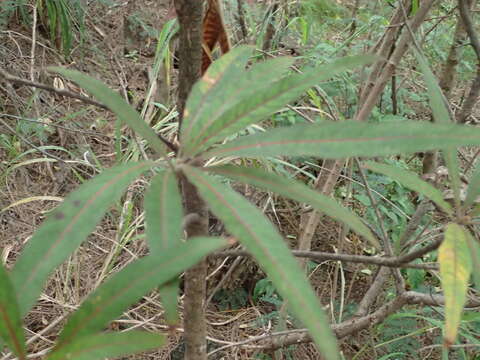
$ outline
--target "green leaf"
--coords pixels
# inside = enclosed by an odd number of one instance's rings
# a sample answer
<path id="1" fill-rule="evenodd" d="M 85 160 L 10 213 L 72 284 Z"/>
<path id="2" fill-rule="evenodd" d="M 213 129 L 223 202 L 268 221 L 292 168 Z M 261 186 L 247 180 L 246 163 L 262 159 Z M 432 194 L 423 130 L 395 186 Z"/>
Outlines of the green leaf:
<path id="1" fill-rule="evenodd" d="M 468 242 L 467 230 L 455 223 L 451 223 L 446 226 L 445 238 L 439 249 L 438 255 L 438 259 L 440 266 L 441 282 L 444 293 L 445 301 L 445 318 L 444 341 L 447 346 L 454 345 L 466 298 L 466 293 L 468 289 L 468 284 L 472 268 L 472 264 Z"/>
<path id="2" fill-rule="evenodd" d="M 480 291 L 480 245 L 478 241 L 476 241 L 469 231 L 465 229 L 464 231 L 466 235 L 472 261 L 472 267 L 473 269 L 472 273 L 475 287 L 479 293 Z"/>
<path id="3" fill-rule="evenodd" d="M 117 115 L 118 119 L 126 124 L 147 141 L 152 148 L 161 156 L 166 156 L 165 146 L 160 139 L 150 127 L 145 123 L 134 109 L 122 99 L 120 95 L 112 90 L 101 82 L 77 71 L 55 67 L 51 67 L 47 69 L 56 72 L 75 82 L 83 88 L 90 92 L 113 112 Z"/>
<path id="4" fill-rule="evenodd" d="M 146 215 L 146 225 L 147 241 L 151 255 L 160 255 L 167 249 L 179 244 L 182 237 L 182 224 L 183 218 L 182 201 L 175 175 L 171 170 L 163 170 L 153 178 L 144 198 L 144 203 Z"/>
<path id="5" fill-rule="evenodd" d="M 449 214 L 453 213 L 451 205 L 443 199 L 443 193 L 427 182 L 418 177 L 415 173 L 390 165 L 372 162 L 364 162 L 364 167 L 370 170 L 387 176 L 397 181 L 404 186 L 425 196 L 434 202 L 444 211 Z"/>
<path id="6" fill-rule="evenodd" d="M 149 247 L 151 256 L 161 256 L 164 251 L 179 244 L 182 237 L 182 222 L 183 218 L 182 201 L 175 175 L 172 171 L 163 171 L 152 179 L 150 186 L 144 198 L 144 206 L 145 210 L 147 242 Z M 176 324 L 179 320 L 177 309 L 177 301 L 179 281 L 175 279 L 171 283 L 167 284 L 160 289 L 160 294 L 164 308 L 167 321 L 172 324 Z"/>
<path id="7" fill-rule="evenodd" d="M 293 63 L 293 57 L 280 57 L 266 61 L 255 63 L 247 72 L 246 63 L 252 52 L 252 47 L 241 46 L 223 56 L 209 68 L 204 76 L 197 84 L 199 90 L 194 87 L 187 102 L 186 113 L 188 126 L 183 127 L 182 136 L 183 152 L 188 153 L 193 146 L 193 141 L 202 137 L 201 133 L 206 132 L 214 121 L 231 108 L 252 96 L 252 82 L 257 83 L 255 91 L 266 88 L 279 79 Z"/>
<path id="8" fill-rule="evenodd" d="M 433 115 L 433 117 L 436 122 L 445 124 L 452 123 L 451 115 L 448 107 L 447 100 L 444 96 L 435 76 L 431 70 L 424 56 L 417 51 L 414 51 L 424 76 L 427 87 L 430 105 Z M 454 193 L 456 204 L 460 204 L 460 176 L 459 178 L 460 169 L 456 153 L 456 149 L 453 147 L 447 146 L 445 147 L 441 147 L 443 151 L 443 156 L 449 172 L 449 176 Z"/>
<path id="9" fill-rule="evenodd" d="M 407 278 L 406 280 L 411 289 L 414 290 L 418 289 L 420 286 L 424 284 L 427 272 L 425 270 L 421 269 L 417 269 L 408 268 L 406 271 Z M 411 263 L 416 264 L 421 264 L 424 262 L 418 258 Z"/>
<path id="10" fill-rule="evenodd" d="M 20 359 L 26 359 L 25 342 L 25 336 L 23 331 L 22 324 L 15 291 L 9 276 L 0 260 L 0 339 L 3 339 L 14 353 Z M 2 347 L 0 343 L 0 350 Z"/>
<path id="11" fill-rule="evenodd" d="M 52 352 L 47 358 L 47 360 L 90 360 L 110 358 L 124 356 L 159 348 L 165 344 L 165 337 L 161 335 L 139 331 L 129 331 L 126 332 L 95 334 L 81 337 L 70 344 L 66 345 L 59 349 Z"/>
<path id="12" fill-rule="evenodd" d="M 270 79 L 277 79 L 282 73 L 283 67 L 278 67 L 276 63 L 280 60 L 271 60 L 258 64 L 250 71 L 240 70 L 235 77 L 227 78 L 235 90 L 226 89 L 220 97 L 221 103 L 217 105 L 211 105 L 213 95 L 208 97 L 208 112 L 196 122 L 199 124 L 188 137 L 184 150 L 185 155 L 193 155 L 206 148 L 213 143 L 239 131 L 252 124 L 264 119 L 288 103 L 296 99 L 314 85 L 339 73 L 353 68 L 360 65 L 365 65 L 375 60 L 373 56 L 356 56 L 338 60 L 331 64 L 324 65 L 320 68 L 307 69 L 301 74 L 293 74 L 275 82 Z M 238 92 L 242 92 L 242 96 L 237 96 Z M 197 111 L 193 107 L 191 112 Z"/>
<path id="13" fill-rule="evenodd" d="M 473 205 L 477 199 L 480 195 L 480 162 L 478 162 L 475 171 L 474 170 L 473 174 L 470 179 L 467 194 L 465 200 L 464 207 L 467 208 Z"/>
<path id="14" fill-rule="evenodd" d="M 48 218 L 34 234 L 25 247 L 16 263 L 12 272 L 12 281 L 16 289 L 21 315 L 25 316 L 40 294 L 44 284 L 50 273 L 66 259 L 85 239 L 93 230 L 111 204 L 118 200 L 128 185 L 141 174 L 152 166 L 154 162 L 143 162 L 141 163 L 131 163 L 105 170 L 104 172 L 83 184 L 66 198 L 64 202 L 53 211 Z"/>
<path id="15" fill-rule="evenodd" d="M 425 78 L 425 82 L 427 86 L 428 95 L 431 109 L 433 113 L 434 120 L 438 123 L 451 123 L 452 121 L 449 110 L 448 109 L 441 89 L 435 76 L 431 70 L 426 60 L 422 54 L 415 50 L 415 54 L 418 62 L 423 73 Z"/>
<path id="16" fill-rule="evenodd" d="M 399 123 L 392 123 L 370 124 L 353 121 L 345 121 L 319 125 L 301 124 L 272 130 L 262 133 L 243 137 L 212 149 L 201 156 L 204 160 L 216 156 L 224 157 L 228 156 L 251 157 L 261 158 L 271 156 L 317 156 L 323 158 L 343 158 L 355 156 L 384 156 L 401 153 L 410 153 L 441 148 L 448 146 L 480 145 L 480 129 L 466 126 L 450 124 L 446 125 L 432 124 L 428 122 L 406 121 Z"/>
<path id="17" fill-rule="evenodd" d="M 238 46 L 227 53 L 211 64 L 202 78 L 196 82 L 191 91 L 187 100 L 180 135 L 183 147 L 192 138 L 192 134 L 195 134 L 194 130 L 199 128 L 207 115 L 219 107 L 223 106 L 225 91 L 230 92 L 235 97 L 235 91 L 242 92 L 236 89 L 235 81 L 238 81 L 237 74 L 245 69 L 248 60 L 252 54 L 254 48 L 250 46 Z"/>
<path id="18" fill-rule="evenodd" d="M 184 166 L 182 170 L 188 178 L 197 188 L 201 196 L 208 204 L 211 210 L 224 224 L 227 230 L 238 239 L 255 258 L 271 280 L 280 294 L 291 306 L 291 310 L 296 316 L 309 330 L 312 337 L 320 350 L 327 359 L 339 359 L 338 351 L 335 338 L 332 334 L 326 317 L 316 296 L 297 262 L 292 255 L 284 240 L 274 227 L 260 211 L 243 197 L 228 187 L 218 182 L 212 177 L 195 168 Z"/>
<path id="19" fill-rule="evenodd" d="M 70 317 L 59 338 L 57 347 L 61 347 L 65 344 L 72 342 L 74 338 L 95 333 L 107 325 L 109 321 L 119 316 L 130 305 L 136 302 L 150 290 L 169 281 L 182 272 L 195 264 L 209 253 L 227 244 L 224 238 L 193 238 L 187 242 L 181 243 L 162 252 L 162 254 L 151 255 L 134 262 L 110 278 L 87 298 L 76 312 Z"/>
<path id="20" fill-rule="evenodd" d="M 309 204 L 317 210 L 336 220 L 344 223 L 359 234 L 369 241 L 378 249 L 380 248 L 378 242 L 370 230 L 362 221 L 362 220 L 331 198 L 320 193 L 297 181 L 280 176 L 278 174 L 268 173 L 260 169 L 230 166 L 211 167 L 207 167 L 208 171 L 218 174 L 243 182 L 260 187 L 297 201 Z"/>

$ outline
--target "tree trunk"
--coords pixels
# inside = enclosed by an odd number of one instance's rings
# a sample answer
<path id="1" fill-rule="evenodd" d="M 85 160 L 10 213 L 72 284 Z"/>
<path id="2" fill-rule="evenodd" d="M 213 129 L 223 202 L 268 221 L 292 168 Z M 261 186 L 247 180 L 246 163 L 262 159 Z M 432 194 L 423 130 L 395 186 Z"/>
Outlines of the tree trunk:
<path id="1" fill-rule="evenodd" d="M 181 123 L 187 98 L 194 83 L 199 80 L 202 56 L 202 35 L 203 1 L 175 0 L 175 7 L 180 25 L 179 44 L 179 78 L 178 107 L 180 116 L 179 129 L 181 129 Z M 185 298 L 184 302 L 185 360 L 206 360 L 206 329 L 204 305 L 206 294 L 206 263 L 203 261 L 185 272 Z M 208 236 L 208 214 L 205 202 L 199 196 L 194 186 L 183 177 L 181 178 L 185 215 L 193 214 L 195 221 L 190 221 L 184 226 L 188 238 L 195 236 Z"/>

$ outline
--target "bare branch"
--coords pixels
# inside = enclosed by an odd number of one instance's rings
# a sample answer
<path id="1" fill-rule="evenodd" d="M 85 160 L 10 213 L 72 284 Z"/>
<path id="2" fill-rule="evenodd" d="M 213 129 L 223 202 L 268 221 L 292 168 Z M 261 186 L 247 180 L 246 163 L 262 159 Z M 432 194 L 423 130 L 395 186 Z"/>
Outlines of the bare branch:
<path id="1" fill-rule="evenodd" d="M 94 105 L 104 109 L 109 110 L 107 106 L 94 100 L 87 97 L 71 91 L 60 89 L 44 84 L 31 81 L 14 76 L 10 74 L 4 70 L 0 68 L 0 78 L 10 82 L 18 84 L 32 87 L 41 89 L 58 94 L 58 95 L 76 99 L 88 104 Z"/>
<path id="2" fill-rule="evenodd" d="M 440 306 L 444 304 L 444 297 L 441 295 L 425 294 L 412 291 L 406 291 L 374 312 L 362 317 L 354 317 L 339 324 L 335 324 L 330 327 L 339 340 L 340 339 L 372 326 L 376 325 L 384 321 L 390 315 L 399 310 L 406 305 Z M 274 350 L 283 347 L 308 342 L 312 342 L 306 328 L 303 333 L 297 329 L 284 335 L 278 336 L 274 333 L 266 340 L 259 344 L 264 349 Z M 480 300 L 474 299 L 468 301 L 464 308 L 474 308 L 480 306 Z"/>
<path id="3" fill-rule="evenodd" d="M 438 269 L 436 265 L 422 264 L 410 264 L 408 263 L 438 248 L 443 239 L 439 239 L 422 248 L 416 250 L 404 255 L 395 257 L 376 257 L 360 255 L 338 254 L 324 252 L 297 250 L 293 250 L 292 254 L 297 257 L 307 258 L 319 261 L 325 261 L 329 260 L 336 261 L 376 265 L 394 268 L 410 268 L 434 270 Z M 209 256 L 219 258 L 241 256 L 251 256 L 247 251 L 239 250 L 225 250 L 227 251 L 217 252 Z"/>

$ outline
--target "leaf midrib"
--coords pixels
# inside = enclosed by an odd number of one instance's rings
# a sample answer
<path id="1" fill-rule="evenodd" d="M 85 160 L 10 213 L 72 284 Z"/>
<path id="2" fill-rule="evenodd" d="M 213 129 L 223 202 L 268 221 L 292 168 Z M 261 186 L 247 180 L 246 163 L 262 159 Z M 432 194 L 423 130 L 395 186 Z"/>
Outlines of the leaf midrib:
<path id="1" fill-rule="evenodd" d="M 470 136 L 466 135 L 462 136 L 432 135 L 400 135 L 396 136 L 392 135 L 387 137 L 354 138 L 330 139 L 321 139 L 279 140 L 262 142 L 258 142 L 254 144 L 242 144 L 232 147 L 223 147 L 217 148 L 202 155 L 202 159 L 208 156 L 218 156 L 225 152 L 239 151 L 252 148 L 259 148 L 269 146 L 285 145 L 304 144 L 338 143 L 343 143 L 347 142 L 358 143 L 376 141 L 401 140 L 405 139 L 409 140 L 420 139 L 436 139 L 443 140 L 441 139 L 455 140 L 474 139 L 479 137 L 477 136 Z"/>
<path id="2" fill-rule="evenodd" d="M 272 258 L 268 250 L 263 246 L 262 241 L 258 239 L 254 232 L 250 228 L 242 219 L 234 207 L 230 206 L 229 202 L 219 193 L 215 189 L 211 187 L 209 183 L 204 181 L 204 179 L 196 174 L 193 175 L 216 196 L 218 200 L 234 214 L 236 219 L 241 223 L 252 237 L 263 252 L 263 254 L 273 265 L 277 267 L 278 271 L 277 274 L 279 274 L 285 285 L 287 287 L 291 286 L 293 290 L 300 294 L 300 290 L 293 285 L 286 281 L 288 278 L 282 268 L 277 262 L 274 257 Z M 300 296 L 298 299 L 302 304 L 303 308 L 310 308 L 307 303 L 302 301 L 303 297 Z M 320 327 L 317 327 L 317 331 L 321 331 L 324 330 Z M 192 171 L 191 172 L 189 168 L 188 172 L 192 175 Z M 279 235 L 279 240 L 283 241 L 282 240 Z"/>
<path id="3" fill-rule="evenodd" d="M 72 228 L 78 221 L 81 216 L 86 212 L 90 205 L 94 203 L 96 198 L 110 187 L 120 180 L 129 173 L 138 169 L 138 168 L 150 166 L 146 164 L 140 164 L 140 165 L 130 168 L 124 171 L 108 182 L 104 185 L 91 197 L 86 202 L 65 229 L 61 232 L 56 241 L 50 247 L 45 254 L 37 263 L 30 272 L 30 274 L 21 286 L 19 293 L 21 294 L 30 283 L 36 276 L 38 270 L 42 263 L 46 261 L 46 260 L 60 243 L 61 243 L 67 234 L 71 232 Z"/>

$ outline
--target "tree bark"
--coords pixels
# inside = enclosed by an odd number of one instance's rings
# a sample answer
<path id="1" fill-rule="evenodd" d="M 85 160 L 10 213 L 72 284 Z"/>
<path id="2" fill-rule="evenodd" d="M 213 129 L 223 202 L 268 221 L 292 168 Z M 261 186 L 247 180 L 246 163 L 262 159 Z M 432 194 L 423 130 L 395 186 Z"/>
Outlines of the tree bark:
<path id="1" fill-rule="evenodd" d="M 186 101 L 193 85 L 199 78 L 202 58 L 202 41 L 203 1 L 174 0 L 175 8 L 180 26 L 179 41 L 179 88 L 178 92 L 179 130 L 181 127 Z M 185 298 L 184 302 L 185 360 L 207 360 L 205 311 L 204 306 L 206 294 L 206 277 L 207 271 L 206 262 L 203 261 L 185 272 Z M 181 181 L 185 213 L 194 215 L 194 221 L 190 221 L 184 226 L 188 238 L 195 236 L 208 236 L 208 212 L 205 202 L 200 197 L 196 189 L 185 177 L 181 176 Z"/>
<path id="2" fill-rule="evenodd" d="M 180 126 L 186 101 L 187 98 L 193 85 L 200 77 L 200 70 L 202 55 L 203 5 L 204 1 L 174 0 L 175 8 L 180 26 L 179 39 L 179 80 L 178 103 L 180 118 Z"/>

